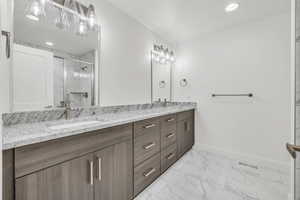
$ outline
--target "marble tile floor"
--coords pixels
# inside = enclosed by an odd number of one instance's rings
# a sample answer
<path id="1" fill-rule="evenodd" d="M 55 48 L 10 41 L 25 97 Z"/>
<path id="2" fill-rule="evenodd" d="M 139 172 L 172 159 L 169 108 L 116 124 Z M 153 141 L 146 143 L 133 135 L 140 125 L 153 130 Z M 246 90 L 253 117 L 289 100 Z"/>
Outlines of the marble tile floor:
<path id="1" fill-rule="evenodd" d="M 260 166 L 252 168 L 245 166 L 239 166 L 239 161 L 219 154 L 197 150 L 194 148 L 173 166 L 163 175 L 138 196 L 134 200 L 288 200 L 288 194 L 290 189 L 289 178 L 289 171 L 286 169 L 281 169 L 274 166 Z"/>

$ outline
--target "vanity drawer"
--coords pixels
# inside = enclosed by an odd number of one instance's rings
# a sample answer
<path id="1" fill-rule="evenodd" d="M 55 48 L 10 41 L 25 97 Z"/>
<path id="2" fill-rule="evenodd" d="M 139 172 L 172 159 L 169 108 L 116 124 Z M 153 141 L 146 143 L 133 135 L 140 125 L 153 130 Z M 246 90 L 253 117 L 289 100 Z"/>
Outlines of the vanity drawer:
<path id="1" fill-rule="evenodd" d="M 17 148 L 15 150 L 15 177 L 17 178 L 61 163 L 84 155 L 124 141 L 128 140 L 132 140 L 132 124 L 126 124 L 128 125 L 119 126 L 111 128 L 94 131 L 75 136 L 66 137 L 58 139 Z"/>
<path id="2" fill-rule="evenodd" d="M 173 115 L 169 115 L 161 117 L 160 121 L 161 123 L 161 127 L 162 129 L 169 126 L 176 126 L 177 117 L 176 114 L 171 114 Z"/>
<path id="3" fill-rule="evenodd" d="M 160 132 L 158 131 L 156 131 L 134 138 L 134 165 L 137 165 L 149 158 L 160 151 Z"/>
<path id="4" fill-rule="evenodd" d="M 177 121 L 181 121 L 186 119 L 194 117 L 194 110 L 192 110 L 183 112 L 177 114 Z"/>
<path id="5" fill-rule="evenodd" d="M 161 171 L 160 166 L 160 153 L 159 153 L 154 156 L 141 164 L 134 169 L 134 196 L 135 196 L 139 193 L 145 188 L 153 182 L 156 178 L 160 176 Z"/>
<path id="6" fill-rule="evenodd" d="M 149 119 L 141 121 L 134 123 L 134 137 L 156 133 L 160 131 L 160 127 L 159 118 L 152 118 L 154 119 Z"/>
<path id="7" fill-rule="evenodd" d="M 161 170 L 162 172 L 166 171 L 169 167 L 175 163 L 177 159 L 177 145 L 176 143 L 172 145 L 167 148 L 161 152 Z"/>
<path id="8" fill-rule="evenodd" d="M 165 149 L 167 147 L 176 142 L 177 138 L 177 131 L 176 124 L 168 126 L 161 130 L 161 149 Z"/>

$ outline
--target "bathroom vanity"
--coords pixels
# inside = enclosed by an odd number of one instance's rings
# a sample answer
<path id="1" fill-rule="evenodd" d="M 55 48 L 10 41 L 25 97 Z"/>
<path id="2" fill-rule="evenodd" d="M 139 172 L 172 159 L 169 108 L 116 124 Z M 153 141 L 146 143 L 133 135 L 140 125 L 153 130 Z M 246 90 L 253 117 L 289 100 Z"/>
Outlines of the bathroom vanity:
<path id="1" fill-rule="evenodd" d="M 109 114 L 111 119 L 87 126 L 68 129 L 62 129 L 50 130 L 46 127 L 45 122 L 34 123 L 39 129 L 31 125 L 13 125 L 6 128 L 4 139 L 4 155 L 3 159 L 4 169 L 4 200 L 112 200 L 127 200 L 132 199 L 141 192 L 162 174 L 188 151 L 192 148 L 194 141 L 194 106 L 175 106 L 168 108 L 164 108 L 142 112 L 123 112 L 119 114 Z M 16 130 L 30 128 L 34 131 L 42 130 L 43 123 L 49 134 L 30 135 L 31 140 L 16 136 Z M 14 139 L 9 141 L 9 134 L 15 135 Z"/>

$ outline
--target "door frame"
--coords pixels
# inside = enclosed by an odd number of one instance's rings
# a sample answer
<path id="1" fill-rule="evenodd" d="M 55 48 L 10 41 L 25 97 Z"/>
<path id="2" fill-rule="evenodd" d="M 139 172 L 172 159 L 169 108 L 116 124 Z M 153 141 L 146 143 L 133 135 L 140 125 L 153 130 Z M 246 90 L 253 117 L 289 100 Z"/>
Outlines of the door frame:
<path id="1" fill-rule="evenodd" d="M 3 186 L 2 179 L 3 181 L 2 174 L 3 167 L 2 160 L 2 156 L 3 158 L 2 151 L 2 142 L 0 142 L 0 174 L 0 200 L 2 200 L 2 190 Z M 3 67 L 3 62 L 4 56 L 3 58 L 3 53 L 2 53 L 4 49 L 2 46 L 2 38 L 0 35 L 0 67 Z M 0 32 L 2 29 L 2 18 L 3 1 L 1 0 L 0 3 Z M 0 120 L 0 141 L 2 141 L 2 120 Z M 0 117 L 2 113 L 3 112 L 1 108 L 0 110 Z M 0 75 L 1 77 L 1 73 Z"/>
<path id="2" fill-rule="evenodd" d="M 295 123 L 296 117 L 296 0 L 291 0 L 291 64 L 290 68 L 291 70 L 291 74 L 290 78 L 291 82 L 291 125 L 292 129 L 291 130 L 291 144 L 295 144 L 296 142 L 296 138 L 295 140 L 296 134 L 296 121 Z M 295 193 L 296 192 L 295 188 L 296 184 L 296 180 L 295 176 L 296 174 L 295 172 L 296 168 L 295 161 L 291 156 L 290 164 L 291 162 L 291 174 L 290 172 L 291 178 L 291 185 L 290 198 L 291 200 L 295 200 L 296 196 Z"/>

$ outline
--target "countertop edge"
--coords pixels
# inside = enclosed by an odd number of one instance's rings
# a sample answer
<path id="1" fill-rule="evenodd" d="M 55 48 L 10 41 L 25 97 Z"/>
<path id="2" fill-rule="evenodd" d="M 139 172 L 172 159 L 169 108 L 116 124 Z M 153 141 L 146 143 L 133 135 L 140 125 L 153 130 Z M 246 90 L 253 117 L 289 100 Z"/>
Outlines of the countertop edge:
<path id="1" fill-rule="evenodd" d="M 82 129 L 74 130 L 73 130 L 69 132 L 53 134 L 54 135 L 43 135 L 40 137 L 30 138 L 26 140 L 22 140 L 17 142 L 14 141 L 5 143 L 3 140 L 2 149 L 3 151 L 21 147 L 49 141 L 52 140 L 63 138 L 71 136 L 74 136 L 87 133 L 98 130 L 115 127 L 116 126 L 124 125 L 130 123 L 132 123 L 143 120 L 157 117 L 176 113 L 192 110 L 196 110 L 198 108 L 195 106 L 186 106 L 179 108 L 175 108 L 174 110 L 170 111 L 163 111 L 159 113 L 156 113 L 146 114 L 143 116 L 139 116 L 130 118 L 126 118 L 126 119 L 113 122 L 107 122 L 107 124 L 104 124 L 96 126 L 86 127 Z"/>

